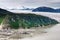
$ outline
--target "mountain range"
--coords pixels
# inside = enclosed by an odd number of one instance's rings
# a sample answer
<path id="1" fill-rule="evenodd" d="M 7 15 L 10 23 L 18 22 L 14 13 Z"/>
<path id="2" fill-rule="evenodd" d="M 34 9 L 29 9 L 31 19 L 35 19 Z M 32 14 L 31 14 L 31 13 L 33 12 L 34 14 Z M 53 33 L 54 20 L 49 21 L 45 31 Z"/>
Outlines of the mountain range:
<path id="1" fill-rule="evenodd" d="M 53 13 L 57 12 L 55 13 L 60 13 L 60 9 L 56 9 L 49 7 L 38 7 L 34 9 L 33 8 L 32 12 L 55 12 Z"/>

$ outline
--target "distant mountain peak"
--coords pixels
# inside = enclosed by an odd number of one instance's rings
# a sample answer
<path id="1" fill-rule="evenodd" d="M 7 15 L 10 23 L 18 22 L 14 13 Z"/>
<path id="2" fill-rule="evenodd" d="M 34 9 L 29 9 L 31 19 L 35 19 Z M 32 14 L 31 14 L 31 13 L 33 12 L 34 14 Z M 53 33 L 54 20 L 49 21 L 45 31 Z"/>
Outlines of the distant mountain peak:
<path id="1" fill-rule="evenodd" d="M 39 7 L 35 9 L 31 10 L 34 12 L 54 12 L 59 13 L 60 11 L 60 9 L 56 9 L 49 7 L 48 7 L 42 6 L 44 7 Z"/>
<path id="2" fill-rule="evenodd" d="M 39 7 L 35 9 L 32 11 L 38 12 L 36 11 L 41 12 L 51 12 L 56 11 L 52 8 L 48 7 Z"/>

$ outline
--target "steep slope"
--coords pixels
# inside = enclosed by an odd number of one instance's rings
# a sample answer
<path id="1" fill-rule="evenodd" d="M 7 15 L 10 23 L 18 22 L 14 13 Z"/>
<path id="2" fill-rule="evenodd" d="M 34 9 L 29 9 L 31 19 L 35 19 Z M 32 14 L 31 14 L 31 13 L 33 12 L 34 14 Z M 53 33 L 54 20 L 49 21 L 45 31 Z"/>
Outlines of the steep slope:
<path id="1" fill-rule="evenodd" d="M 13 13 L 7 10 L 0 8 L 0 15 L 12 14 L 13 14 Z"/>

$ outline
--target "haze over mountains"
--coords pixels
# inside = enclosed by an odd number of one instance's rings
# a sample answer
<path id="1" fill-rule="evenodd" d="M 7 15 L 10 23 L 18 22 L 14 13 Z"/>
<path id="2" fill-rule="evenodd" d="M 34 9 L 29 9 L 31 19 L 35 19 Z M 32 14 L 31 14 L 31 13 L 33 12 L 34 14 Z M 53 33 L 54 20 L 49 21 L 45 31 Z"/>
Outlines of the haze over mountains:
<path id="1" fill-rule="evenodd" d="M 33 10 L 35 8 L 31 8 L 23 6 L 19 8 L 13 8 L 10 10 Z"/>
<path id="2" fill-rule="evenodd" d="M 13 12 L 16 12 L 14 11 L 21 12 L 49 12 L 56 13 L 60 13 L 60 8 L 55 8 L 57 9 L 53 8 L 44 6 L 40 7 L 34 8 L 25 7 L 22 7 L 22 10 L 21 8 L 19 9 L 13 9 L 15 8 L 9 9 Z"/>
<path id="3" fill-rule="evenodd" d="M 50 7 L 47 7 L 43 6 L 43 7 L 31 8 L 27 7 L 29 8 L 25 7 L 21 9 L 9 9 L 9 11 L 13 12 L 17 11 L 17 13 L 20 12 L 49 12 L 56 13 L 60 13 L 60 8 L 55 9 Z M 0 7 L 1 13 L 2 11 Z M 7 10 L 8 10 L 8 9 L 7 8 Z M 3 10 L 3 12 L 4 12 L 4 11 Z"/>

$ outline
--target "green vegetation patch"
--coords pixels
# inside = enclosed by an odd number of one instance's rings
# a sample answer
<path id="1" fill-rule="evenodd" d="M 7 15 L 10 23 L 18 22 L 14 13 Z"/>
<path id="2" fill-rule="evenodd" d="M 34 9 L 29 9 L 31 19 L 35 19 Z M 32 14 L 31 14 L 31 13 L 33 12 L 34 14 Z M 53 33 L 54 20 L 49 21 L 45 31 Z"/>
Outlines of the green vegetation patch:
<path id="1" fill-rule="evenodd" d="M 0 15 L 0 25 L 1 23 L 5 17 L 7 15 L 2 15 L 4 14 Z"/>

